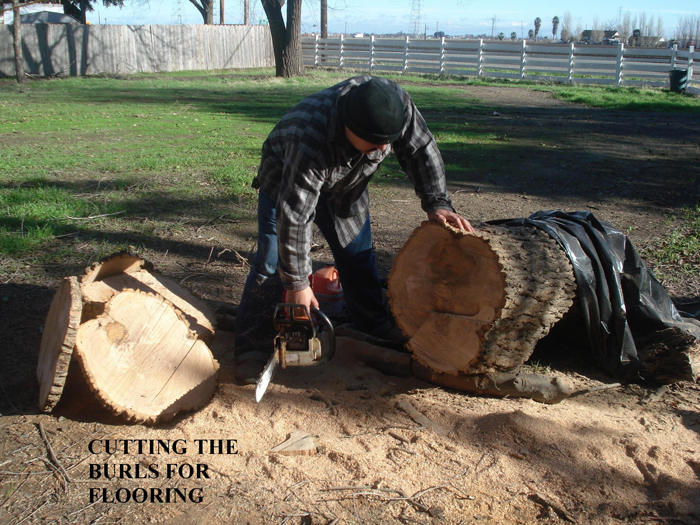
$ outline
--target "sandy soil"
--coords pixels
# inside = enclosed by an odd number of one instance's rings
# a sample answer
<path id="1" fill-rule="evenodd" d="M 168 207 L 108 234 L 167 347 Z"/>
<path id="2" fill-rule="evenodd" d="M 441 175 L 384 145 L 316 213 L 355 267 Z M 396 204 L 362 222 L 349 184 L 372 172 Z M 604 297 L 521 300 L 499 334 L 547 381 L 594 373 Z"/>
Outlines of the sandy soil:
<path id="1" fill-rule="evenodd" d="M 700 385 L 686 382 L 659 389 L 632 384 L 609 387 L 618 380 L 603 375 L 584 357 L 560 367 L 555 363 L 534 365 L 571 382 L 578 389 L 595 390 L 550 406 L 529 400 L 480 397 L 440 388 L 415 379 L 385 375 L 343 354 L 323 369 L 285 371 L 277 375 L 262 403 L 255 404 L 252 387 L 233 384 L 230 357 L 232 333 L 220 329 L 211 348 L 222 364 L 217 392 L 205 408 L 158 427 L 36 413 L 36 384 L 33 377 L 41 325 L 62 267 L 51 282 L 5 283 L 2 290 L 2 308 L 7 337 L 4 344 L 0 457 L 0 523 L 503 523 L 688 524 L 700 522 Z M 480 99 L 484 105 L 463 116 L 467 124 L 509 137 L 505 148 L 519 148 L 519 177 L 493 162 L 493 169 L 480 168 L 450 185 L 456 208 L 473 221 L 526 216 L 539 209 L 589 210 L 627 233 L 639 248 L 654 248 L 675 225 L 678 208 L 697 201 L 700 158 L 696 115 L 603 112 L 559 102 L 548 95 L 515 88 L 467 87 L 464 95 Z M 230 253 L 208 260 L 209 246 L 230 247 L 248 255 L 254 230 L 253 223 L 212 223 L 190 234 L 201 250 L 185 253 L 150 248 L 143 254 L 161 271 L 180 280 L 213 305 L 237 304 L 247 267 Z M 379 184 L 372 189 L 375 240 L 382 272 L 386 274 L 398 249 L 423 218 L 410 186 Z M 314 437 L 316 453 L 291 456 L 270 452 L 296 430 Z M 696 302 L 700 296 L 698 278 L 665 281 L 674 299 Z M 407 402 L 430 421 L 419 425 L 404 408 Z M 125 498 L 175 499 L 171 502 L 108 502 Z M 329 260 L 321 238 L 316 261 Z M 122 449 L 111 455 L 104 451 L 105 441 Z M 533 127 L 538 128 L 538 145 L 531 142 Z M 130 466 L 119 475 L 119 464 Z M 454 155 L 446 148 L 446 162 Z"/>

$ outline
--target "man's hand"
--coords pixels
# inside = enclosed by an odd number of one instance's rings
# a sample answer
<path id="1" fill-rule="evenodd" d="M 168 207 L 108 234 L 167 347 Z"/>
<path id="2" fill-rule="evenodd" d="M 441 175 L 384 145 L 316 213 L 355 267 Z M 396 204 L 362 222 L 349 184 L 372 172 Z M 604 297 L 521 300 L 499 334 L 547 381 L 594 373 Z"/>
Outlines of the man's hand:
<path id="1" fill-rule="evenodd" d="M 466 232 L 475 232 L 469 221 L 457 213 L 447 209 L 440 209 L 428 214 L 429 220 L 444 224 L 448 224 L 456 228 Z"/>
<path id="2" fill-rule="evenodd" d="M 285 290 L 285 301 L 288 303 L 304 305 L 311 313 L 311 307 L 319 308 L 319 304 L 310 286 L 301 290 L 295 291 Z"/>

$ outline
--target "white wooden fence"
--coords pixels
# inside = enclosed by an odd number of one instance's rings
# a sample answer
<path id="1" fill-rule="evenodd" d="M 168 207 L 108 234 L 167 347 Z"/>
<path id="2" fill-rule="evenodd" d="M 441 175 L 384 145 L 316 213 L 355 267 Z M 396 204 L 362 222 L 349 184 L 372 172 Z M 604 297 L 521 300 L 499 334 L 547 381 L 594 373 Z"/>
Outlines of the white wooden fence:
<path id="1" fill-rule="evenodd" d="M 274 55 L 269 28 L 261 25 L 87 25 L 55 24 L 22 24 L 22 38 L 25 72 L 42 76 L 111 74 L 145 72 L 269 67 L 274 66 Z M 14 76 L 14 63 L 12 26 L 0 26 L 0 76 Z"/>
<path id="2" fill-rule="evenodd" d="M 405 73 L 409 72 L 448 75 L 556 81 L 577 84 L 606 84 L 620 86 L 639 86 L 668 87 L 670 69 L 687 69 L 689 76 L 690 91 L 700 89 L 700 78 L 693 72 L 694 48 L 680 50 L 676 47 L 665 49 L 639 48 L 624 45 L 610 46 L 539 43 L 524 41 L 502 41 L 439 39 L 415 40 L 368 37 L 364 38 L 336 38 L 322 39 L 317 35 L 303 37 L 302 42 L 305 66 Z"/>

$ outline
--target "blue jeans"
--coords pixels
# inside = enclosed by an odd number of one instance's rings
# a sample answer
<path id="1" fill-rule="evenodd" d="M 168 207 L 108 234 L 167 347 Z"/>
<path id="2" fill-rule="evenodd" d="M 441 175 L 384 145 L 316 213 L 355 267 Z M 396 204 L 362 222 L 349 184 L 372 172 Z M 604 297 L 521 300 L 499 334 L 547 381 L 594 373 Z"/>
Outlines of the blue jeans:
<path id="1" fill-rule="evenodd" d="M 274 334 L 272 315 L 275 304 L 282 301 L 282 286 L 277 272 L 278 256 L 276 226 L 276 204 L 274 200 L 261 192 L 258 197 L 258 247 L 251 270 L 247 278 L 235 322 L 235 352 L 237 356 L 250 352 L 268 355 L 272 352 L 272 341 Z M 326 239 L 332 252 L 343 290 L 344 298 L 354 324 L 358 329 L 371 332 L 392 326 L 392 322 L 385 305 L 376 267 L 369 216 L 358 235 L 347 246 L 342 247 L 336 234 L 332 215 L 328 211 L 325 200 L 322 196 L 316 208 L 315 222 Z"/>

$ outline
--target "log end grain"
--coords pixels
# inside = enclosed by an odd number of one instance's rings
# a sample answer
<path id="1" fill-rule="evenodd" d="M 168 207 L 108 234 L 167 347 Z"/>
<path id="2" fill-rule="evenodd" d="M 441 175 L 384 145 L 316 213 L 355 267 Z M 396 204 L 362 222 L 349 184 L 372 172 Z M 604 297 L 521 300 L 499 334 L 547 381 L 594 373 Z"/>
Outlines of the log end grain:
<path id="1" fill-rule="evenodd" d="M 171 419 L 176 413 L 201 407 L 209 400 L 215 389 L 218 364 L 205 343 L 197 338 L 182 314 L 169 301 L 158 295 L 145 293 L 137 290 L 123 290 L 108 301 L 103 314 L 81 325 L 76 336 L 75 352 L 86 379 L 94 393 L 114 412 L 134 421 L 150 423 Z"/>

